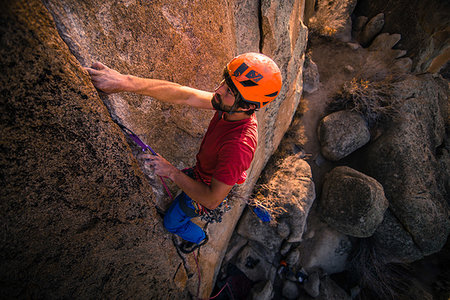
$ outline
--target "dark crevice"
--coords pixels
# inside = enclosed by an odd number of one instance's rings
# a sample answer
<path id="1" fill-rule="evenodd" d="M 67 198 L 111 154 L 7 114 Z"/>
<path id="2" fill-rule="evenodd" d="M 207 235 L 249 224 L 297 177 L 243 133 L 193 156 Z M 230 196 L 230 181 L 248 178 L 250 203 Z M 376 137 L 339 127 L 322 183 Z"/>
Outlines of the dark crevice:
<path id="1" fill-rule="evenodd" d="M 258 0 L 258 21 L 260 38 L 259 39 L 259 51 L 261 54 L 263 49 L 264 43 L 264 38 L 263 25 L 262 6 L 262 0 Z"/>

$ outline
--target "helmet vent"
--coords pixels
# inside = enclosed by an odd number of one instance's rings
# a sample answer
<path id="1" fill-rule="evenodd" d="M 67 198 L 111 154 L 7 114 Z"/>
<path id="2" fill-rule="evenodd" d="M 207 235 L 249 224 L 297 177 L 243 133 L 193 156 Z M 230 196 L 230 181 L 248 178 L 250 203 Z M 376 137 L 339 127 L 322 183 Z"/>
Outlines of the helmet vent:
<path id="1" fill-rule="evenodd" d="M 254 82 L 251 80 L 247 80 L 239 82 L 245 87 L 257 86 L 258 84 Z"/>
<path id="2" fill-rule="evenodd" d="M 275 92 L 264 96 L 269 97 L 274 97 L 278 95 L 278 91 Z"/>

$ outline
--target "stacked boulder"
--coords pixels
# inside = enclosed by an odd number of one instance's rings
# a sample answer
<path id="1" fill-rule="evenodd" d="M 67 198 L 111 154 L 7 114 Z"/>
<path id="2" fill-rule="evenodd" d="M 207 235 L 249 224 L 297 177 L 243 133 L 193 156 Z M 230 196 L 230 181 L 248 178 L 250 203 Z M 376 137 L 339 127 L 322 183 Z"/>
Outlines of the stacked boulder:
<path id="1" fill-rule="evenodd" d="M 410 262 L 439 251 L 444 245 L 450 230 L 450 224 L 448 220 L 448 204 L 446 200 L 445 180 L 448 176 L 448 170 L 442 168 L 448 160 L 448 151 L 438 150 L 447 148 L 448 141 L 444 140 L 445 135 L 443 113 L 447 111 L 447 86 L 430 76 L 411 76 L 397 85 L 406 98 L 399 107 L 399 115 L 387 130 L 360 153 L 360 162 L 356 163 L 367 175 L 347 167 L 337 167 L 331 171 L 325 179 L 320 204 L 321 216 L 330 226 L 347 235 L 362 238 L 373 236 L 377 249 L 388 255 L 387 261 L 398 262 Z M 336 161 L 347 156 L 363 144 L 362 139 L 358 133 L 362 130 L 368 134 L 364 139 L 371 138 L 365 124 L 350 126 L 356 113 L 340 111 L 325 117 L 321 122 L 319 131 L 323 157 Z M 337 115 L 340 121 L 334 121 Z"/>

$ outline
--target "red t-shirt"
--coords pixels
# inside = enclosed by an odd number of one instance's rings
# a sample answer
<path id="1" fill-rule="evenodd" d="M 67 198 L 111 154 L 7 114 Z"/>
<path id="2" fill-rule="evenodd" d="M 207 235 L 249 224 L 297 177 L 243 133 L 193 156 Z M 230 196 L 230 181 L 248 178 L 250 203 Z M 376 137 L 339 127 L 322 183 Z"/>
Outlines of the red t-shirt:
<path id="1" fill-rule="evenodd" d="M 219 181 L 228 185 L 233 185 L 237 183 L 244 183 L 246 176 L 246 171 L 250 166 L 253 159 L 257 144 L 258 137 L 257 130 L 257 118 L 253 115 L 249 118 L 238 121 L 228 121 L 224 120 L 221 113 L 217 111 L 211 121 L 201 144 L 200 149 L 196 157 L 197 161 L 195 171 L 206 184 L 210 184 L 212 176 Z"/>

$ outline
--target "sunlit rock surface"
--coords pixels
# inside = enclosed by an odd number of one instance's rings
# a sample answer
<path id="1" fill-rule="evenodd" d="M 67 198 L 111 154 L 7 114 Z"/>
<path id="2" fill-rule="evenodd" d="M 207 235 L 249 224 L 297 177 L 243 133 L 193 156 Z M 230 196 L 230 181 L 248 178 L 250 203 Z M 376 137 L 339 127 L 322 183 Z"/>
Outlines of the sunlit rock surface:
<path id="1" fill-rule="evenodd" d="M 173 297 L 178 298 L 184 294 L 170 279 L 182 262 L 177 254 L 152 205 L 153 199 L 150 186 L 140 170 L 120 129 L 112 121 L 106 108 L 98 97 L 87 76 L 58 35 L 50 16 L 40 1 L 13 2 L 1 9 L 1 63 L 4 67 L 0 76 L 2 101 L 1 124 L 1 178 L 2 182 L 1 203 L 2 234 L 0 272 L 1 298 L 145 298 L 152 294 L 155 298 Z"/>
<path id="2" fill-rule="evenodd" d="M 2 195 L 3 216 L 8 240 L 4 244 L 4 270 L 15 270 L 1 275 L 8 285 L 7 296 L 29 295 L 38 297 L 126 297 L 183 298 L 197 291 L 197 270 L 193 256 L 180 257 L 154 208 L 155 203 L 164 207 L 170 201 L 156 181 L 146 177 L 134 157 L 139 149 L 128 140 L 113 120 L 119 121 L 134 131 L 156 151 L 180 168 L 191 166 L 212 113 L 158 102 L 148 97 L 124 94 L 98 96 L 82 67 L 100 61 L 123 73 L 169 80 L 194 87 L 212 91 L 221 79 L 223 67 L 236 54 L 246 51 L 260 51 L 274 58 L 282 70 L 284 86 L 277 102 L 258 112 L 260 143 L 247 182 L 237 190 L 237 201 L 222 223 L 209 225 L 210 241 L 200 254 L 201 285 L 200 297 L 208 296 L 232 232 L 243 210 L 243 204 L 267 161 L 276 148 L 288 126 L 300 100 L 303 57 L 308 32 L 301 22 L 301 2 L 266 2 L 250 18 L 257 21 L 261 8 L 265 26 L 246 46 L 236 42 L 236 11 L 243 11 L 225 1 L 180 2 L 172 4 L 162 1 L 143 2 L 137 1 L 55 1 L 2 3 L 2 65 L 7 66 L 2 76 L 2 99 L 5 103 L 2 113 L 2 177 L 5 183 Z M 271 35 L 275 38 L 263 46 L 259 38 Z"/>

